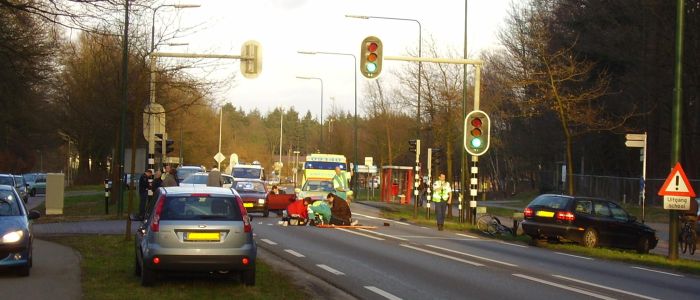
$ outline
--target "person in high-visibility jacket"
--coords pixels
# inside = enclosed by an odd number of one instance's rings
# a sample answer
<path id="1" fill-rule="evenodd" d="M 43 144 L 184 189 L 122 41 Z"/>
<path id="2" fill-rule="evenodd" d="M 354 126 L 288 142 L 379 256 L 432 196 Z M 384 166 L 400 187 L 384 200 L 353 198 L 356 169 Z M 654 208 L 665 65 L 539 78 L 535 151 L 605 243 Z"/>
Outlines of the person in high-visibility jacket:
<path id="1" fill-rule="evenodd" d="M 347 172 L 342 171 L 340 167 L 336 167 L 335 170 L 336 175 L 332 178 L 333 186 L 334 190 L 335 190 L 334 194 L 338 196 L 347 201 L 351 200 L 348 196 L 352 196 L 352 192 L 349 187 L 349 178 L 353 173 L 347 174 Z"/>
<path id="2" fill-rule="evenodd" d="M 437 225 L 439 231 L 443 230 L 446 209 L 451 203 L 451 198 L 452 190 L 448 182 L 445 181 L 445 174 L 440 174 L 439 179 L 433 183 L 433 191 L 432 200 L 435 204 Z"/>

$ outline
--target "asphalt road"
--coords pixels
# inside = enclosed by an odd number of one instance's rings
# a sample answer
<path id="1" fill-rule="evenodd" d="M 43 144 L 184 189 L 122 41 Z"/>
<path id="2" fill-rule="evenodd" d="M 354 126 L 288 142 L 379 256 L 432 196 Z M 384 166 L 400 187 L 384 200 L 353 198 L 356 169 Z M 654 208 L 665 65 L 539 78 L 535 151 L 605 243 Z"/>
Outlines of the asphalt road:
<path id="1" fill-rule="evenodd" d="M 377 218 L 378 211 L 374 208 L 352 203 L 353 216 L 363 224 L 378 226 L 372 230 L 323 229 L 314 227 L 278 226 L 276 218 L 256 217 L 253 222 L 258 245 L 288 260 L 309 272 L 323 278 L 354 296 L 363 299 L 587 299 L 593 298 L 606 299 L 696 299 L 700 291 L 700 277 L 670 271 L 555 252 L 525 245 L 508 243 L 447 231 L 439 232 L 434 229 Z"/>

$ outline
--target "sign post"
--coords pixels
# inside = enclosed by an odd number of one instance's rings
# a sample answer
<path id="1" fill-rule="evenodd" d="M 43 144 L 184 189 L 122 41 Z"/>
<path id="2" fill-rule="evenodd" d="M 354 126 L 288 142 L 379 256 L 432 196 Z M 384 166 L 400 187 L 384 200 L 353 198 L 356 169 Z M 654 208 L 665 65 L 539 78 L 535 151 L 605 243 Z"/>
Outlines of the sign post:
<path id="1" fill-rule="evenodd" d="M 626 139 L 625 146 L 631 148 L 640 148 L 640 160 L 643 164 L 642 169 L 642 177 L 640 181 L 640 194 L 639 201 L 642 208 L 642 213 L 641 220 L 643 224 L 645 220 L 645 192 L 646 170 L 647 137 L 647 133 L 645 132 L 642 134 L 626 134 Z"/>
<path id="2" fill-rule="evenodd" d="M 696 195 L 691 185 L 680 164 L 677 162 L 659 191 L 658 195 L 664 197 L 664 209 L 670 210 L 671 220 L 677 220 L 674 222 L 669 222 L 669 259 L 675 259 L 678 255 L 678 249 L 677 245 L 678 241 L 676 226 L 678 225 L 677 219 L 674 219 L 676 215 L 675 210 L 688 210 L 690 206 L 691 197 L 695 197 Z"/>

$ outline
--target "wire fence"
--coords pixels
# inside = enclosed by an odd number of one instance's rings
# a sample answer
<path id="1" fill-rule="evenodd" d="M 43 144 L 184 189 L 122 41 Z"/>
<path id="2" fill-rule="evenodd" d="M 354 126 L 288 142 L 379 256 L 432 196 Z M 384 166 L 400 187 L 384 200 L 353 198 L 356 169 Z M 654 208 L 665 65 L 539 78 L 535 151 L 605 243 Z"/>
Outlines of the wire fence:
<path id="1" fill-rule="evenodd" d="M 663 197 L 657 195 L 665 181 L 665 178 L 647 178 L 643 185 L 640 177 L 623 177 L 574 174 L 574 189 L 576 195 L 584 196 L 599 197 L 617 201 L 623 203 L 636 204 L 641 205 L 641 191 L 644 186 L 645 203 L 652 205 L 663 205 Z M 542 172 L 540 175 L 540 191 L 547 192 L 553 191 L 566 192 L 566 184 L 560 180 L 562 178 L 553 172 Z M 700 180 L 690 180 L 692 188 L 696 191 L 700 191 Z"/>

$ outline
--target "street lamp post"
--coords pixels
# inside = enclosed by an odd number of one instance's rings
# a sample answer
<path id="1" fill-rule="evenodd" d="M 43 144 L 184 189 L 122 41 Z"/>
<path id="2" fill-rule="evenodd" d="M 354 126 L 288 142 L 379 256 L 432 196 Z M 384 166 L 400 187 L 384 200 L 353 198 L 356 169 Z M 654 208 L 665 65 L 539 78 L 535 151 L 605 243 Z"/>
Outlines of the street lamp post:
<path id="1" fill-rule="evenodd" d="M 344 16 L 349 18 L 366 19 L 381 19 L 403 21 L 409 21 L 416 22 L 419 30 L 418 35 L 418 58 L 422 57 L 422 25 L 417 19 L 401 18 L 388 17 L 372 16 L 350 15 L 346 15 Z M 419 60 L 418 65 L 418 76 L 417 99 L 417 121 L 418 125 L 417 130 L 417 138 L 420 139 L 421 125 L 420 110 L 421 112 L 421 80 L 422 64 Z"/>
<path id="2" fill-rule="evenodd" d="M 304 54 L 313 55 L 317 54 L 334 55 L 352 56 L 354 64 L 354 166 L 357 167 L 358 157 L 358 138 L 357 115 L 357 60 L 354 54 L 345 53 L 329 52 L 307 51 L 298 51 L 299 54 Z M 354 189 L 357 190 L 358 181 L 355 176 L 353 179 L 354 184 Z"/>
<path id="3" fill-rule="evenodd" d="M 158 9 L 165 7 L 172 7 L 177 9 L 188 8 L 194 8 L 202 6 L 198 4 L 163 4 L 165 5 L 160 5 L 156 7 L 153 9 L 152 20 L 151 41 L 151 45 L 150 52 L 153 52 L 155 49 L 154 37 L 155 35 L 155 16 Z"/>
<path id="4" fill-rule="evenodd" d="M 298 159 L 300 152 L 301 151 L 296 150 L 292 152 L 295 154 L 295 162 L 293 170 L 294 170 L 294 187 L 296 190 L 297 185 L 298 175 Z"/>
<path id="5" fill-rule="evenodd" d="M 319 80 L 321 84 L 321 101 L 320 114 L 320 118 L 321 132 L 319 149 L 322 153 L 324 152 L 323 147 L 324 149 L 323 134 L 323 104 L 323 81 L 321 78 L 315 77 L 296 76 L 296 78 L 300 79 L 313 80 Z"/>

